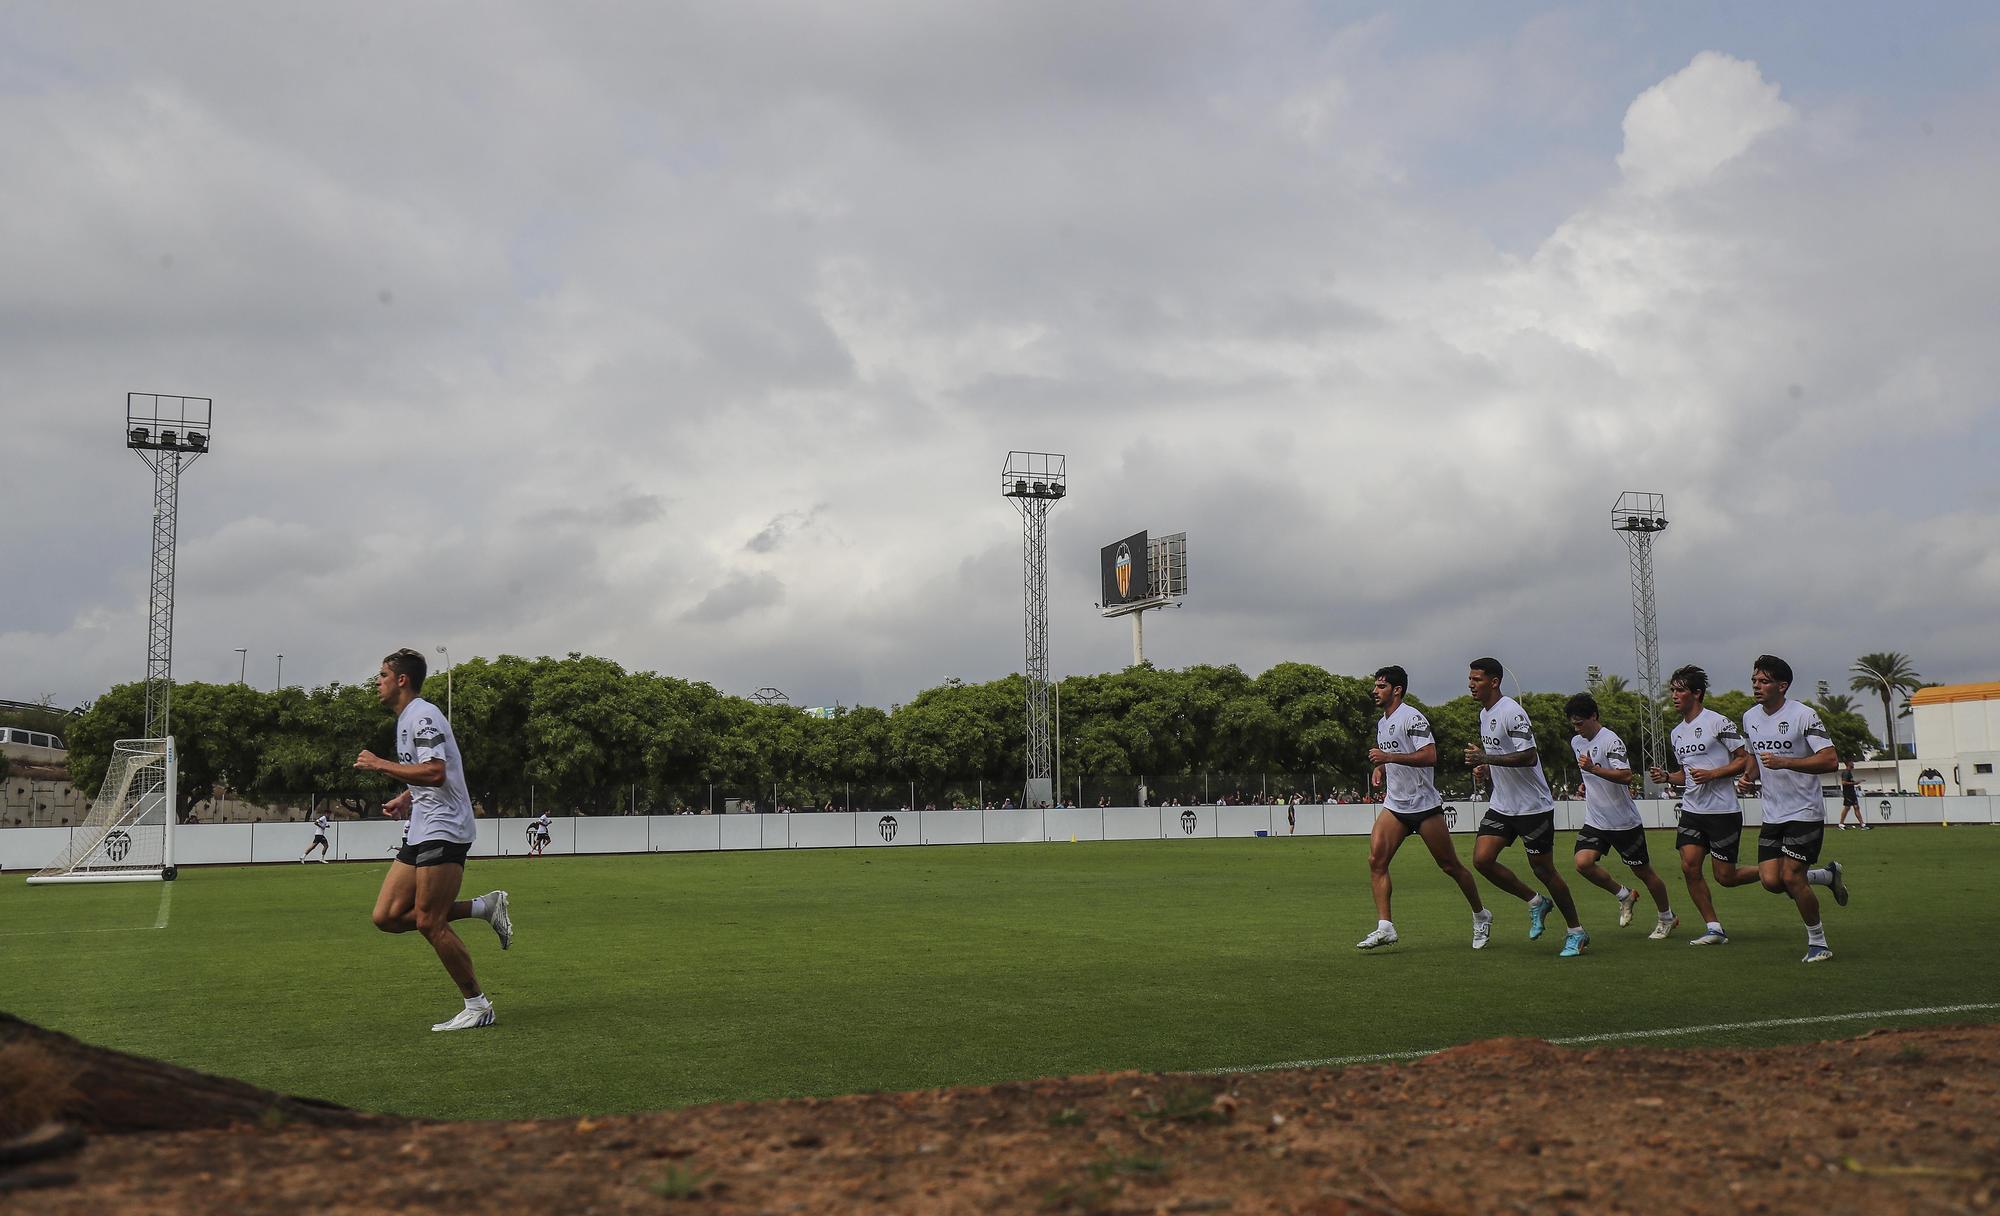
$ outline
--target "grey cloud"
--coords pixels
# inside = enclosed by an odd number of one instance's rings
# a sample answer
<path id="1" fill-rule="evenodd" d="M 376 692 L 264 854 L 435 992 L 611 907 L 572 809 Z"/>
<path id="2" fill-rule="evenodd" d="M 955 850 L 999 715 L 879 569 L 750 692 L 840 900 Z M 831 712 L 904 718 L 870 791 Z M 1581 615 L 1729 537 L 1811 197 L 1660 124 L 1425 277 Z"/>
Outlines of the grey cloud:
<path id="1" fill-rule="evenodd" d="M 1945 536 L 1991 536 L 1990 430 L 1997 240 L 1980 204 L 2000 191 L 1990 83 L 1952 96 L 1927 140 L 1859 126 L 1845 104 L 1871 90 L 1800 92 L 1770 73 L 1798 114 L 1675 191 L 1642 193 L 1618 173 L 1620 116 L 1687 59 L 1620 77 L 1604 19 L 1545 14 L 1453 42 L 1400 12 L 1342 24 L 1317 11 L 1015 6 L 922 11 L 758 5 L 669 13 L 494 6 L 475 24 L 419 10 L 222 8 L 198 31 L 153 5 L 50 9 L 25 25 L 0 100 L 0 190 L 24 201 L 0 264 L 7 511 L 30 503 L 43 531 L 0 539 L 0 566 L 41 576 L 5 590 L 0 672 L 71 701 L 139 673 L 150 487 L 114 433 L 128 387 L 209 393 L 218 400 L 217 446 L 184 483 L 178 665 L 191 678 L 234 677 L 234 646 L 285 654 L 292 679 L 350 678 L 391 639 L 450 645 L 453 655 L 587 651 L 744 690 L 775 683 L 801 700 L 890 703 L 949 674 L 988 679 L 1020 667 L 1020 523 L 991 485 L 1009 448 L 1068 451 L 1075 490 L 1052 519 L 1052 631 L 1059 672 L 1122 666 L 1130 634 L 1094 613 L 1096 546 L 1141 527 L 1190 532 L 1195 585 L 1186 609 L 1147 623 L 1157 662 L 1410 664 L 1424 696 L 1455 693 L 1468 652 L 1498 651 L 1530 686 L 1562 686 L 1630 651 L 1623 553 L 1603 519 L 1619 489 L 1665 489 L 1676 523 L 1660 547 L 1663 644 L 1720 669 L 1782 641 L 1801 670 L 1837 671 L 1860 649 L 1911 649 L 1927 675 L 1991 673 L 2000 652 L 1976 615 L 1993 594 L 1991 562 Z M 1917 491 L 1875 464 L 1884 446 L 1924 458 Z M 1502 195 L 1514 246 L 1494 247 L 1492 201 Z"/>
<path id="2" fill-rule="evenodd" d="M 707 594 L 685 616 L 691 622 L 711 624 L 726 623 L 754 610 L 778 604 L 784 597 L 784 585 L 776 576 L 766 572 L 734 575 Z"/>

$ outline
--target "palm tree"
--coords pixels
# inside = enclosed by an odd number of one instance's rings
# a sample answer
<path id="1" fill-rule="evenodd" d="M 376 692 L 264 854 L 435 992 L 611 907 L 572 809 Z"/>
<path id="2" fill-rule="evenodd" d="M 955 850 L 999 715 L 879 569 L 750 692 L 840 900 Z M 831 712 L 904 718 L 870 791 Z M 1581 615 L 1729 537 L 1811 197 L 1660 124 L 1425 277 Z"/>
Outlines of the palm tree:
<path id="1" fill-rule="evenodd" d="M 1822 715 L 1846 714 L 1858 715 L 1860 711 L 1853 698 L 1846 694 L 1828 693 L 1819 697 L 1813 703 Z"/>
<path id="2" fill-rule="evenodd" d="M 1592 685 L 1591 690 L 1594 694 L 1608 697 L 1623 692 L 1627 689 L 1627 681 L 1622 675 L 1614 674 L 1607 674 L 1599 677 Z"/>
<path id="3" fill-rule="evenodd" d="M 1913 704 L 1912 699 L 1915 692 L 1928 688 L 1941 687 L 1941 682 L 1931 681 L 1920 681 L 1905 689 L 1901 704 L 1897 716 L 1901 718 L 1911 718 L 1913 711 Z"/>
<path id="4" fill-rule="evenodd" d="M 1895 732 L 1895 714 L 1892 704 L 1894 693 L 1911 691 L 1922 683 L 1921 678 L 1911 665 L 1910 656 L 1897 652 L 1879 652 L 1861 655 L 1850 667 L 1852 691 L 1873 694 L 1880 698 L 1884 715 L 1890 757 L 1893 761 L 1900 759 Z"/>

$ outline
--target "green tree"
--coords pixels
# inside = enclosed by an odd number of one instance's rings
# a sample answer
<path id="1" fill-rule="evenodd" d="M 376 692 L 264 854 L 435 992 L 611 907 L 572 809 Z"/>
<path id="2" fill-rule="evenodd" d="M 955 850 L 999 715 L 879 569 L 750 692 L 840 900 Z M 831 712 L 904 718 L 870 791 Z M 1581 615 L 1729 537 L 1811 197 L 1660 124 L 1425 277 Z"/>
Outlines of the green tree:
<path id="1" fill-rule="evenodd" d="M 1852 691 L 1875 695 L 1881 702 L 1889 751 L 1892 758 L 1899 758 L 1893 700 L 1897 692 L 1907 692 L 1921 685 L 1921 678 L 1912 666 L 1909 656 L 1898 652 L 1875 652 L 1859 656 L 1850 667 Z"/>
<path id="2" fill-rule="evenodd" d="M 114 686 L 97 699 L 86 712 L 75 719 L 65 737 L 69 747 L 69 769 L 72 782 L 86 797 L 94 798 L 103 782 L 116 740 L 142 737 L 145 720 L 145 687 L 142 681 Z"/>
<path id="3" fill-rule="evenodd" d="M 175 740 L 178 771 L 177 814 L 184 819 L 196 804 L 211 797 L 219 787 L 245 791 L 253 786 L 272 725 L 265 694 L 240 684 L 177 683 L 173 691 L 171 726 Z M 144 683 L 114 686 L 77 720 L 71 730 L 70 774 L 77 787 L 93 798 L 104 778 L 116 740 L 140 737 L 144 729 Z"/>
<path id="4" fill-rule="evenodd" d="M 1739 690 L 1731 690 L 1723 692 L 1711 692 L 1704 698 L 1704 706 L 1732 721 L 1740 724 L 1744 714 L 1756 703 L 1752 694 Z"/>
<path id="5" fill-rule="evenodd" d="M 1837 755 L 1843 760 L 1859 760 L 1879 745 L 1865 720 L 1855 708 L 1852 698 L 1841 694 L 1830 694 L 1813 703 L 1834 742 Z"/>

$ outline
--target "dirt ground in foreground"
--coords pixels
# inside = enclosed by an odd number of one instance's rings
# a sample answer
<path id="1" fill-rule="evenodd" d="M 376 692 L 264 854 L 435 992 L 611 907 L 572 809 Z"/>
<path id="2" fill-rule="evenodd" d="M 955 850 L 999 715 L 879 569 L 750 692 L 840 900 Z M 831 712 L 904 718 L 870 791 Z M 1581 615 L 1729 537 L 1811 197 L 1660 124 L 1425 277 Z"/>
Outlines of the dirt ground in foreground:
<path id="1" fill-rule="evenodd" d="M 1664 1213 L 2000 1212 L 2000 1026 L 1883 1031 L 1847 1041 L 1764 1049 L 1562 1049 L 1534 1040 L 1494 1040 L 1399 1064 L 1216 1077 L 1122 1074 L 943 1091 L 711 1106 L 638 1116 L 533 1122 L 411 1123 L 344 1131 L 298 1126 L 94 1136 L 79 1154 L 0 1171 L 0 1211 L 50 1213 L 481 1213 L 1257 1213 Z M 49 1175 L 53 1185 L 21 1190 L 25 1174 Z"/>

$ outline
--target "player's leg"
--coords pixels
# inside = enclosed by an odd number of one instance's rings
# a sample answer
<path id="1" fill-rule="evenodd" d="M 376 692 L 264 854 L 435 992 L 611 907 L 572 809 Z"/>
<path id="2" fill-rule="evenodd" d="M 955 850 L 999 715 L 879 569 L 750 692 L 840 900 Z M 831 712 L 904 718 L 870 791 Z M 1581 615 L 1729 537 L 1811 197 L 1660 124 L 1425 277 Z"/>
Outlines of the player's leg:
<path id="1" fill-rule="evenodd" d="M 1580 928 L 1581 923 L 1571 891 L 1557 868 L 1553 853 L 1553 839 L 1542 852 L 1530 852 L 1528 856 L 1531 870 L 1544 886 L 1550 898 L 1564 917 L 1566 926 L 1572 930 Z"/>
<path id="2" fill-rule="evenodd" d="M 1620 860 L 1632 873 L 1642 887 L 1651 895 L 1658 914 L 1656 925 L 1648 937 L 1653 940 L 1663 940 L 1679 922 L 1672 912 L 1664 882 L 1651 865 L 1647 833 L 1643 825 L 1615 833 L 1612 842 Z M 1636 890 L 1621 897 L 1620 926 L 1629 924 L 1638 898 Z"/>
<path id="3" fill-rule="evenodd" d="M 1385 808 L 1379 813 L 1371 831 L 1369 862 L 1371 889 L 1378 914 L 1378 925 L 1356 945 L 1361 949 L 1371 949 L 1396 942 L 1399 938 L 1391 916 L 1391 883 L 1389 871 L 1390 862 L 1407 834 L 1406 828 L 1394 813 Z"/>
<path id="4" fill-rule="evenodd" d="M 416 871 L 411 865 L 399 858 L 392 863 L 379 891 L 372 918 L 376 928 L 389 933 L 405 933 L 417 928 L 413 913 L 416 900 Z"/>
<path id="5" fill-rule="evenodd" d="M 1826 942 L 1819 901 L 1813 887 L 1811 867 L 1818 859 L 1823 837 L 1823 823 L 1811 822 L 1766 825 L 1759 837 L 1759 874 L 1767 889 L 1786 894 L 1793 900 L 1807 931 L 1807 952 L 1802 961 L 1810 963 L 1828 960 L 1833 956 Z"/>
<path id="6" fill-rule="evenodd" d="M 482 995 L 468 950 L 451 926 L 452 914 L 464 870 L 461 864 L 443 863 L 421 867 L 416 870 L 415 904 L 413 914 L 417 931 L 429 941 L 447 972 L 468 1000 Z"/>
<path id="7" fill-rule="evenodd" d="M 1699 842 L 1690 844 L 1683 839 L 1679 847 L 1681 870 L 1692 902 L 1706 924 L 1719 924 L 1711 893 L 1703 876 L 1704 860 L 1708 855 L 1706 844 Z"/>
<path id="8" fill-rule="evenodd" d="M 1456 883 L 1475 914 L 1484 913 L 1484 906 L 1471 870 L 1461 862 L 1455 850 L 1449 828 L 1442 814 L 1434 814 L 1424 819 L 1419 826 L 1418 834 L 1425 844 L 1439 869 Z"/>
<path id="9" fill-rule="evenodd" d="M 1579 831 L 1572 865 L 1580 876 L 1593 885 L 1622 900 L 1627 889 L 1613 878 L 1599 863 L 1607 845 L 1587 827 Z"/>
<path id="10" fill-rule="evenodd" d="M 1535 817 L 1535 821 L 1521 838 L 1532 870 L 1548 891 L 1550 899 L 1563 916 L 1567 930 L 1559 957 L 1576 957 L 1586 952 L 1591 938 L 1583 927 L 1572 894 L 1556 866 L 1554 816 L 1552 811 Z M 1549 901 L 1545 900 L 1539 905 L 1531 905 L 1531 938 L 1539 936 Z"/>
<path id="11" fill-rule="evenodd" d="M 1499 860 L 1501 853 L 1516 838 L 1511 816 L 1490 812 L 1482 818 L 1475 842 L 1474 867 L 1481 876 L 1505 893 L 1531 904 L 1540 897 Z"/>
<path id="12" fill-rule="evenodd" d="M 1630 866 L 1633 873 L 1645 890 L 1651 895 L 1660 918 L 1664 920 L 1671 916 L 1670 900 L 1664 880 L 1648 862 L 1642 862 Z"/>
<path id="13" fill-rule="evenodd" d="M 1393 812 L 1386 809 L 1379 812 L 1371 833 L 1369 863 L 1371 888 L 1379 920 L 1385 924 L 1392 922 L 1391 905 L 1392 883 L 1390 873 L 1390 863 L 1409 833 L 1404 825 Z"/>

